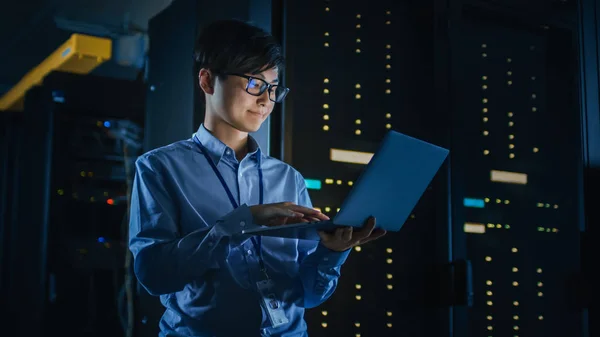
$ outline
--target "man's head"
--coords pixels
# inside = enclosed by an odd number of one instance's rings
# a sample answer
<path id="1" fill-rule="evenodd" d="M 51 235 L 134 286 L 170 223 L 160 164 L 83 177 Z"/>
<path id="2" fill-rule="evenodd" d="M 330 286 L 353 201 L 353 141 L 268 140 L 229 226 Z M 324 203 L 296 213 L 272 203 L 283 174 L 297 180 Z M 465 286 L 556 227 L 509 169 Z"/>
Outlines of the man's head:
<path id="1" fill-rule="evenodd" d="M 284 65 L 284 60 L 281 46 L 270 34 L 259 28 L 244 22 L 235 20 L 223 20 L 212 23 L 203 29 L 196 42 L 195 53 L 197 74 L 200 87 L 205 95 L 206 113 L 205 121 L 210 118 L 217 122 L 224 122 L 243 132 L 255 132 L 272 111 L 276 100 L 280 101 L 287 93 L 287 89 L 277 85 L 279 81 L 278 77 Z"/>

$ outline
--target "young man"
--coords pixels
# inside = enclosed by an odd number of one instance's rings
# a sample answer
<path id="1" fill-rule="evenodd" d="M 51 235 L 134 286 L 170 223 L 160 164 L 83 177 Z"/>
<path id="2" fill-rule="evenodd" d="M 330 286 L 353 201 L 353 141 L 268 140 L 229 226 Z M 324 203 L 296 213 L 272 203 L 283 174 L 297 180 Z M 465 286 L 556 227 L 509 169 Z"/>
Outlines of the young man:
<path id="1" fill-rule="evenodd" d="M 363 230 L 353 232 L 351 228 L 341 229 L 333 233 L 320 233 L 321 242 L 269 237 L 250 237 L 240 234 L 242 229 L 260 225 L 279 225 L 329 218 L 313 208 L 302 176 L 292 167 L 263 153 L 254 139 L 247 133 L 257 131 L 277 103 L 284 99 L 289 90 L 279 84 L 278 78 L 283 66 L 282 50 L 274 38 L 261 29 L 240 21 L 226 20 L 213 23 L 204 29 L 197 41 L 196 59 L 198 68 L 198 80 L 205 97 L 205 120 L 193 137 L 146 153 L 136 161 L 136 174 L 131 201 L 130 248 L 135 258 L 134 269 L 139 282 L 153 295 L 159 295 L 166 310 L 160 322 L 161 336 L 307 336 L 304 309 L 318 306 L 330 297 L 337 285 L 341 267 L 353 246 L 366 243 L 383 235 L 383 231 L 373 231 L 375 220 L 371 218 Z"/>

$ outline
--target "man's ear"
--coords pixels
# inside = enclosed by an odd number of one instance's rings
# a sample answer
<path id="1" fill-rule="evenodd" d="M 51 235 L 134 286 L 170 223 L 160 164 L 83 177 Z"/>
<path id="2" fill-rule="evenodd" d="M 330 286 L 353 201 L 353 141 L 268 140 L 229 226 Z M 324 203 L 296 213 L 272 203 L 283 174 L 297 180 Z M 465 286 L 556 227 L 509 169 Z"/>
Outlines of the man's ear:
<path id="1" fill-rule="evenodd" d="M 200 88 L 204 91 L 203 92 L 208 95 L 212 95 L 214 92 L 214 86 L 215 78 L 214 73 L 212 73 L 209 69 L 203 68 L 199 71 L 198 79 Z"/>

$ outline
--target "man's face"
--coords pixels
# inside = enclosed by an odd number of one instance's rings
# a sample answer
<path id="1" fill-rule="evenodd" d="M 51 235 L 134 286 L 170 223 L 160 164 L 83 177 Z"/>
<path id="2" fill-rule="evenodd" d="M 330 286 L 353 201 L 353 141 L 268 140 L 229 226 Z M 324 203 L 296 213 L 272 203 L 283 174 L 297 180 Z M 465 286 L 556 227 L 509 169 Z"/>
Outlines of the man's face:
<path id="1" fill-rule="evenodd" d="M 214 92 L 211 98 L 211 102 L 214 113 L 230 125 L 239 130 L 245 132 L 256 132 L 272 111 L 275 103 L 269 99 L 269 91 L 265 90 L 261 95 L 255 96 L 247 92 L 246 87 L 250 91 L 256 94 L 255 90 L 264 85 L 263 80 L 269 84 L 274 84 L 278 83 L 278 69 L 272 68 L 255 75 L 245 74 L 241 74 L 251 76 L 255 79 L 250 79 L 234 75 L 227 75 L 225 79 L 221 76 L 214 80 Z"/>

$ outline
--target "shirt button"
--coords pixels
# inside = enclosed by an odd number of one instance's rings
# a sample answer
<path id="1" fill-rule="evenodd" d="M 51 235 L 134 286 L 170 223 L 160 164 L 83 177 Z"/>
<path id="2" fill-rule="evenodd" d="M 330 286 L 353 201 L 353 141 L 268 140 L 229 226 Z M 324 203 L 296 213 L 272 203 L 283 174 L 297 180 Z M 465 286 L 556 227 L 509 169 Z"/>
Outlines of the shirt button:
<path id="1" fill-rule="evenodd" d="M 241 227 L 243 227 L 247 224 L 246 223 L 245 221 L 241 221 L 240 224 Z"/>
<path id="2" fill-rule="evenodd" d="M 229 151 L 228 149 L 226 152 L 227 155 L 230 155 L 231 153 L 230 149 Z"/>
<path id="3" fill-rule="evenodd" d="M 248 256 L 252 255 L 252 250 L 248 250 L 247 253 L 247 255 L 250 255 Z"/>

